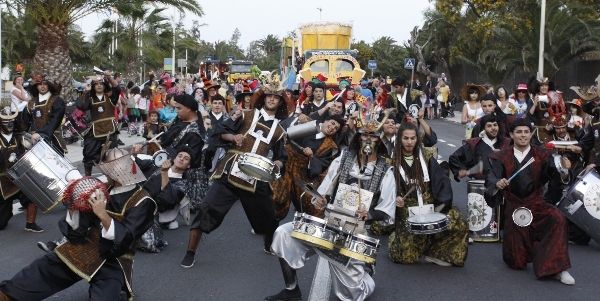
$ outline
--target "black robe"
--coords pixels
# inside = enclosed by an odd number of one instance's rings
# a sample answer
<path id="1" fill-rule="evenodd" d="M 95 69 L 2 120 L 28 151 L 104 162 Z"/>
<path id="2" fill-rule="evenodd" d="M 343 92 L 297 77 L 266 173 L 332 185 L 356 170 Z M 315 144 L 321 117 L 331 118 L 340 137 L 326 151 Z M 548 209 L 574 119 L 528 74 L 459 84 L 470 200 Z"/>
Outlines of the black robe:
<path id="1" fill-rule="evenodd" d="M 192 157 L 191 168 L 199 168 L 202 164 L 202 152 L 206 137 L 206 132 L 202 120 L 198 119 L 197 121 L 199 133 L 188 132 L 182 137 L 176 145 L 174 143 L 181 131 L 185 129 L 188 126 L 189 122 L 185 122 L 178 120 L 172 125 L 169 128 L 166 133 L 160 136 L 160 144 L 169 154 L 172 159 L 176 156 L 177 148 L 184 145 L 188 147 L 192 150 Z"/>

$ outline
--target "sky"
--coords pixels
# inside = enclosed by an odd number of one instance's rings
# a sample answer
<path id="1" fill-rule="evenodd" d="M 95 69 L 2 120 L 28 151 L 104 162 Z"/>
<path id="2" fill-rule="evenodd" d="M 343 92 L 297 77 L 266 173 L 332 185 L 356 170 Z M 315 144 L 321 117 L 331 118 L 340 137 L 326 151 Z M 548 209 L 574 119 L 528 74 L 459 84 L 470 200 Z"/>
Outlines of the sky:
<path id="1" fill-rule="evenodd" d="M 362 40 L 370 43 L 383 36 L 390 36 L 400 44 L 409 39 L 411 30 L 416 26 L 422 25 L 424 11 L 433 5 L 427 0 L 366 1 L 362 0 L 351 0 L 339 1 L 325 0 L 317 1 L 311 0 L 295 1 L 285 0 L 259 1 L 225 0 L 214 1 L 206 0 L 198 0 L 206 15 L 199 17 L 190 15 L 185 18 L 184 25 L 190 29 L 193 20 L 208 24 L 202 28 L 201 39 L 211 42 L 219 40 L 229 40 L 236 27 L 241 31 L 240 45 L 245 50 L 250 42 L 256 40 L 264 38 L 267 34 L 274 34 L 281 38 L 291 31 L 295 30 L 299 25 L 320 20 L 348 23 L 353 24 L 353 39 L 357 41 Z M 92 14 L 76 22 L 82 29 L 89 39 L 103 19 L 107 18 L 108 14 Z"/>

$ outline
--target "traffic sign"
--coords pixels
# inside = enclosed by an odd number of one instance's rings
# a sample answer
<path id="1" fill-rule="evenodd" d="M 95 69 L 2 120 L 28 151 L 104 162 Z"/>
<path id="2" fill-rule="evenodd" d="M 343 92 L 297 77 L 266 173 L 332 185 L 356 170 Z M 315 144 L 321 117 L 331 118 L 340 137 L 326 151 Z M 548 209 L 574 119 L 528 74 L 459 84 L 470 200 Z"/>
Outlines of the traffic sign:
<path id="1" fill-rule="evenodd" d="M 180 68 L 186 68 L 187 66 L 187 60 L 185 59 L 178 59 L 177 62 L 177 66 Z"/>
<path id="2" fill-rule="evenodd" d="M 171 58 L 164 58 L 163 62 L 164 68 L 163 66 L 163 70 L 172 70 L 173 68 L 173 59 Z"/>
<path id="3" fill-rule="evenodd" d="M 377 69 L 377 64 L 376 60 L 369 60 L 368 63 L 368 69 L 374 70 L 372 69 Z"/>
<path id="4" fill-rule="evenodd" d="M 416 62 L 415 58 L 405 58 L 404 63 L 404 68 L 407 69 L 413 70 L 415 68 Z"/>

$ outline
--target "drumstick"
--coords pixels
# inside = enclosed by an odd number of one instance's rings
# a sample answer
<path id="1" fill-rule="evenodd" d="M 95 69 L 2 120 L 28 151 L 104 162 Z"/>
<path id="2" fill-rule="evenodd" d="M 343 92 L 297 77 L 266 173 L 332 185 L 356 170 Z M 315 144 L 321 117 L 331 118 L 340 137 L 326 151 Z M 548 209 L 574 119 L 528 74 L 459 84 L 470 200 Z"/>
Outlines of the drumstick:
<path id="1" fill-rule="evenodd" d="M 415 190 L 416 186 L 417 185 L 412 185 L 409 189 L 404 195 L 403 197 L 402 195 L 402 199 L 404 199 Z"/>
<path id="2" fill-rule="evenodd" d="M 143 147 L 151 143 L 153 143 L 157 141 L 157 138 L 163 134 L 165 133 L 163 132 L 161 132 L 149 140 L 143 143 L 142 142 L 142 147 Z"/>
<path id="3" fill-rule="evenodd" d="M 535 160 L 533 157 L 530 160 L 518 170 L 508 179 L 508 183 L 509 182 L 514 178 L 522 171 L 527 167 L 532 164 Z"/>

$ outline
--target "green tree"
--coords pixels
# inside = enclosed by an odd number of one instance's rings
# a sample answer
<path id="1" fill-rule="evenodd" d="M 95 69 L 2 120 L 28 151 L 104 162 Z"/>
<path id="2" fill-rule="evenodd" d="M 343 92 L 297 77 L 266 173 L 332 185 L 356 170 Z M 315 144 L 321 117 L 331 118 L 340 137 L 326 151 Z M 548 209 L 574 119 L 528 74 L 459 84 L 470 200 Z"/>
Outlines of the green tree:
<path id="1" fill-rule="evenodd" d="M 35 20 L 37 31 L 37 43 L 34 58 L 34 68 L 47 74 L 67 88 L 71 87 L 72 71 L 72 62 L 67 38 L 69 27 L 77 20 L 87 15 L 108 9 L 122 2 L 114 0 L 49 0 L 45 1 L 25 0 L 4 0 L 0 2 L 19 11 L 27 11 Z M 198 15 L 203 15 L 202 10 L 196 0 L 161 0 L 157 1 L 143 1 L 173 6 L 182 11 L 188 11 Z"/>

